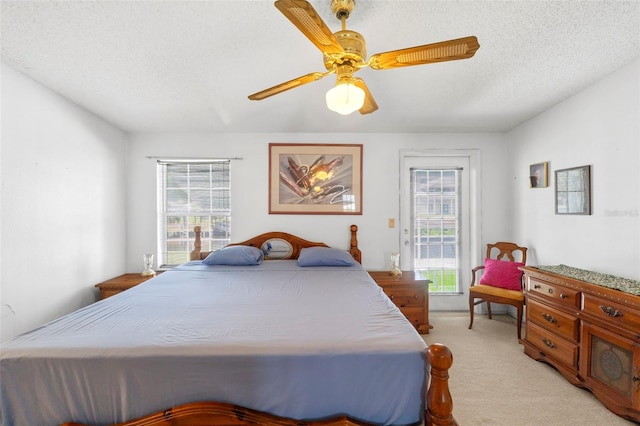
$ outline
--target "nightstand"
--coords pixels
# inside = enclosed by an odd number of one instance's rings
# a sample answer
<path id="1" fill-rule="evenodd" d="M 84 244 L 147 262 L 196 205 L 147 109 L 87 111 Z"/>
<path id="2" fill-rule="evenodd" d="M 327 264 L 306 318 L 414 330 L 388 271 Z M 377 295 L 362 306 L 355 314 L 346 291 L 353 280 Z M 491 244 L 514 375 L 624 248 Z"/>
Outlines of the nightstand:
<path id="1" fill-rule="evenodd" d="M 100 291 L 100 300 L 104 299 L 131 288 L 154 277 L 152 276 L 143 277 L 140 273 L 127 273 L 95 285 Z M 162 272 L 155 272 L 158 274 Z"/>
<path id="2" fill-rule="evenodd" d="M 367 271 L 370 275 L 383 290 L 384 292 L 393 302 L 414 326 L 420 334 L 428 334 L 430 329 L 433 328 L 429 323 L 428 315 L 429 299 L 428 288 L 430 281 L 426 279 L 417 278 L 414 271 L 402 271 L 402 276 L 390 276 L 388 271 Z"/>

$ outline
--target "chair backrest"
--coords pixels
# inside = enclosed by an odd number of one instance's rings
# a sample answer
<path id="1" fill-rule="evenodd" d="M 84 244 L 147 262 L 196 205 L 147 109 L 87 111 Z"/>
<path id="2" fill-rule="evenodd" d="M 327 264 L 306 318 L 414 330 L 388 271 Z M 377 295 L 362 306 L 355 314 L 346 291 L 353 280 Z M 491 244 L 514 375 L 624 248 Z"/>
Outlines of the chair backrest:
<path id="1" fill-rule="evenodd" d="M 486 258 L 500 260 L 505 260 L 516 261 L 526 264 L 527 247 L 521 247 L 516 244 L 508 242 L 497 242 L 493 244 L 487 244 Z M 491 256 L 496 253 L 498 255 Z"/>

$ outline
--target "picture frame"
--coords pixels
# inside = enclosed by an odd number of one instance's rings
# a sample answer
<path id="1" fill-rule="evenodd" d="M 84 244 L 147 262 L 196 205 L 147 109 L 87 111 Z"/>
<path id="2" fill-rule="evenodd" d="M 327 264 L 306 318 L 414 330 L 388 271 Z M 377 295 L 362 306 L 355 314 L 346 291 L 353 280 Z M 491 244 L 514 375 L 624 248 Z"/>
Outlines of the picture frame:
<path id="1" fill-rule="evenodd" d="M 530 188 L 544 188 L 548 187 L 548 162 L 540 162 L 542 163 L 531 164 L 530 167 L 529 182 L 530 180 Z"/>
<path id="2" fill-rule="evenodd" d="M 577 167 L 557 170 L 555 172 L 555 190 L 556 194 L 555 211 L 556 214 L 591 215 L 591 165 Z"/>
<path id="3" fill-rule="evenodd" d="M 269 214 L 317 214 L 362 215 L 362 160 L 363 144 L 319 144 L 269 143 Z"/>

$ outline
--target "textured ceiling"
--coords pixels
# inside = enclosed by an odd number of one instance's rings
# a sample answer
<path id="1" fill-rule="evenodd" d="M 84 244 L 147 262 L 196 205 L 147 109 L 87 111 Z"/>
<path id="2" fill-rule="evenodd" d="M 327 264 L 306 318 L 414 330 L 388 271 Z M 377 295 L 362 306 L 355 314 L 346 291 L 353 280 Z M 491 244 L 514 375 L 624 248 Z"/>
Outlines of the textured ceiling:
<path id="1" fill-rule="evenodd" d="M 363 68 L 357 75 L 365 80 L 380 109 L 369 115 L 341 116 L 326 109 L 324 95 L 336 80 L 332 76 L 261 101 L 248 101 L 247 95 L 314 71 L 324 71 L 321 53 L 267 0 L 242 1 L 1 1 L 2 58 L 3 62 L 129 132 L 391 132 L 502 131 L 511 129 L 640 56 L 640 1 L 445 0 L 359 0 L 346 26 L 366 37 L 368 54 L 474 35 L 482 46 L 472 59 L 380 71 Z M 329 9 L 330 0 L 310 1 L 333 32 L 341 28 Z"/>

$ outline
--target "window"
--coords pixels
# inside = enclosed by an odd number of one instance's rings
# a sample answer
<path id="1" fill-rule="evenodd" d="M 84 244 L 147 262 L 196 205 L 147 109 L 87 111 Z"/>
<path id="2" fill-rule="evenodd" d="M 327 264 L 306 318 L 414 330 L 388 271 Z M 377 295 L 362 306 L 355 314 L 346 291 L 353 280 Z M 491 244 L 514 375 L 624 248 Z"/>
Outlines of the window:
<path id="1" fill-rule="evenodd" d="M 221 248 L 230 242 L 230 197 L 229 160 L 187 161 L 176 161 L 164 160 L 158 162 L 157 168 L 158 196 L 158 263 L 161 267 L 171 267 L 188 261 L 190 252 L 193 248 L 194 235 L 193 231 L 194 225 L 200 225 L 202 232 L 202 251 L 211 251 Z"/>
<path id="2" fill-rule="evenodd" d="M 430 288 L 431 293 L 450 294 L 459 294 L 460 216 L 460 169 L 411 169 L 411 178 L 413 201 L 412 210 L 414 238 L 414 269 L 432 281 Z"/>

